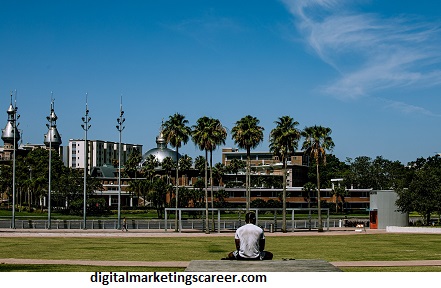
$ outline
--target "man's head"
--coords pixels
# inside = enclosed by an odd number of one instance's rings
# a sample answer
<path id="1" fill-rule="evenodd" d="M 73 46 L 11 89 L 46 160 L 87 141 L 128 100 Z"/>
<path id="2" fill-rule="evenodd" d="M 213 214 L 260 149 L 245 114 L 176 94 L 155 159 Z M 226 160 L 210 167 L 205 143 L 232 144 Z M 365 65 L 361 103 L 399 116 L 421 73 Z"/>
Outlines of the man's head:
<path id="1" fill-rule="evenodd" d="M 246 212 L 245 218 L 245 222 L 248 223 L 256 224 L 256 216 L 254 212 L 248 212 L 247 214 Z"/>

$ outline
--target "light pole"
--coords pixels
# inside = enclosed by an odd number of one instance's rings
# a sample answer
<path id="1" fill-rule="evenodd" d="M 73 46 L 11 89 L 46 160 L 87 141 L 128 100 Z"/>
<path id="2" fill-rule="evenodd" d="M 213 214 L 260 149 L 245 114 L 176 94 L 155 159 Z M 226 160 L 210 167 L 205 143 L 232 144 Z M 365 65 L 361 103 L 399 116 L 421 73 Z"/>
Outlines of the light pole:
<path id="1" fill-rule="evenodd" d="M 83 194 L 83 229 L 87 229 L 86 226 L 86 211 L 87 207 L 86 203 L 87 199 L 87 181 L 88 159 L 88 150 L 87 135 L 88 131 L 91 126 L 89 123 L 91 119 L 89 116 L 88 103 L 87 98 L 88 94 L 86 92 L 86 106 L 85 115 L 82 119 L 83 123 L 81 126 L 85 132 L 84 151 L 84 180 L 83 189 L 84 187 Z"/>
<path id="2" fill-rule="evenodd" d="M 123 123 L 125 122 L 125 118 L 123 118 L 124 112 L 122 109 L 122 98 L 121 96 L 120 109 L 120 115 L 117 119 L 118 126 L 117 124 L 116 127 L 119 132 L 119 144 L 118 148 L 119 150 L 118 167 L 119 165 L 118 174 L 118 214 L 117 229 L 120 230 L 121 228 L 121 144 L 122 132 L 124 129 Z"/>
<path id="3" fill-rule="evenodd" d="M 49 156 L 48 177 L 48 224 L 47 229 L 51 229 L 51 168 L 52 148 L 52 140 L 50 136 L 51 136 L 54 125 L 54 120 L 56 120 L 53 116 L 53 103 L 54 105 L 53 93 L 51 93 L 51 101 L 50 112 L 49 116 L 46 117 L 49 124 L 45 124 L 49 130 L 49 141 Z"/>
<path id="4" fill-rule="evenodd" d="M 16 135 L 17 131 L 17 125 L 18 127 L 17 120 L 19 119 L 20 115 L 17 114 L 18 107 L 16 105 L 16 94 L 15 96 L 14 105 L 12 111 L 12 118 L 11 118 L 13 133 L 13 188 L 12 219 L 11 228 L 14 229 L 16 228 L 15 223 L 15 213 L 16 183 L 16 159 L 17 139 Z M 11 95 L 11 103 L 12 101 L 12 93 Z"/>

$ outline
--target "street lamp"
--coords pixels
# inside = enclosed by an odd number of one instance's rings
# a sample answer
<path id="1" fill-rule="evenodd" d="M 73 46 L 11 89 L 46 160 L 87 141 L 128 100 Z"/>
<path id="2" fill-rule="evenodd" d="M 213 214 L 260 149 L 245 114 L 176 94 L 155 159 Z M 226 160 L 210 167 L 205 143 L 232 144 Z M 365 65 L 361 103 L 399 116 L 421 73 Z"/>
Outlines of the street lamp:
<path id="1" fill-rule="evenodd" d="M 123 118 L 124 112 L 122 109 L 122 97 L 121 95 L 120 110 L 120 115 L 117 119 L 118 126 L 117 124 L 116 127 L 119 132 L 119 147 L 118 145 L 119 153 L 118 164 L 119 168 L 118 171 L 118 213 L 117 230 L 121 229 L 121 144 L 122 132 L 124 129 L 123 123 L 125 122 L 125 118 Z"/>
<path id="2" fill-rule="evenodd" d="M 51 134 L 49 134 L 49 162 L 48 171 L 49 169 L 48 176 L 48 224 L 47 229 L 51 229 L 51 168 L 52 148 L 52 143 Z M 45 124 L 49 130 L 48 134 L 49 133 L 52 133 L 52 129 L 54 126 L 54 121 L 56 121 L 53 116 L 53 111 L 54 111 L 53 107 L 54 101 L 53 97 L 53 93 L 51 91 L 51 101 L 50 112 L 49 116 L 46 117 L 49 124 Z"/>
<path id="3" fill-rule="evenodd" d="M 15 96 L 14 105 L 12 108 L 10 121 L 11 121 L 13 133 L 13 184 L 13 188 L 12 219 L 11 228 L 14 229 L 16 228 L 15 223 L 15 213 L 16 183 L 16 159 L 17 139 L 16 135 L 17 131 L 17 125 L 18 127 L 17 121 L 20 117 L 21 116 L 17 114 L 18 107 L 16 105 L 16 93 Z M 11 106 L 12 104 L 12 93 L 11 95 Z"/>
<path id="4" fill-rule="evenodd" d="M 92 118 L 88 116 L 89 114 L 87 97 L 88 95 L 86 92 L 86 106 L 85 115 L 82 119 L 83 123 L 81 126 L 85 132 L 84 151 L 84 181 L 83 188 L 84 186 L 83 195 L 83 229 L 87 229 L 86 226 L 86 211 L 87 207 L 86 203 L 87 197 L 87 179 L 88 157 L 88 150 L 87 135 L 88 131 L 91 126 L 89 123 L 91 119 Z"/>

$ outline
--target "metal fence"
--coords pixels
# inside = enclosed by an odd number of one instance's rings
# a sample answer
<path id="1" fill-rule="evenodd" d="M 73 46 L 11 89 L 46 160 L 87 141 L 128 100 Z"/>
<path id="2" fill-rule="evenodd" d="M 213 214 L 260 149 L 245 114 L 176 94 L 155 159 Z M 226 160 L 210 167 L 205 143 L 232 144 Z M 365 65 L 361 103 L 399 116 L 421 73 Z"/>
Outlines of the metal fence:
<path id="1" fill-rule="evenodd" d="M 149 230 L 178 230 L 179 232 L 192 231 L 205 231 L 206 226 L 205 213 L 205 209 L 201 208 L 178 208 L 178 229 L 176 229 L 176 219 L 169 219 L 170 213 L 175 213 L 176 209 L 170 208 L 165 209 L 165 219 L 127 219 L 127 225 L 129 230 L 136 230 L 140 229 Z M 209 210 L 209 223 L 211 231 L 223 232 L 234 231 L 239 227 L 245 224 L 244 215 L 245 210 L 239 209 L 214 208 Z M 317 210 L 312 209 L 287 209 L 287 214 L 286 229 L 293 232 L 318 228 Z M 87 220 L 84 228 L 84 220 L 63 220 L 55 219 L 51 221 L 51 229 L 87 229 L 116 230 L 118 226 L 117 219 L 111 219 Z M 256 213 L 258 225 L 268 232 L 276 232 L 281 230 L 282 222 L 281 209 L 250 209 Z M 29 219 L 15 218 L 15 229 L 48 229 L 48 219 Z M 328 209 L 323 209 L 323 228 L 327 230 L 334 227 L 343 227 L 343 219 L 330 219 Z M 12 218 L 0 218 L 0 229 L 7 229 L 12 227 Z M 237 217 L 232 220 L 231 215 L 226 216 L 226 213 L 237 213 Z M 190 218 L 188 212 L 196 212 L 197 216 Z M 301 219 L 296 218 L 296 213 L 302 212 Z M 305 218 L 305 212 L 312 212 L 309 217 Z M 212 211 L 215 216 L 213 222 L 211 216 Z"/>

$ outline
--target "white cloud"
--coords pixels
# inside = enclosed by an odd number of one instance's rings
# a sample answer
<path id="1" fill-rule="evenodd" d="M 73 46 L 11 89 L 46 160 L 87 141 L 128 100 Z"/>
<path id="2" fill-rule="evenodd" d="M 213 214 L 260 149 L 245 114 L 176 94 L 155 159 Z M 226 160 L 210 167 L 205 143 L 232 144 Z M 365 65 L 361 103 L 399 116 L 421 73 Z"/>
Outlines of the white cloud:
<path id="1" fill-rule="evenodd" d="M 361 13 L 355 9 L 351 9 L 351 4 L 358 3 L 354 1 L 313 0 L 285 0 L 284 2 L 295 18 L 298 30 L 302 33 L 308 46 L 325 62 L 332 66 L 339 72 L 340 76 L 331 83 L 324 84 L 323 91 L 341 99 L 357 99 L 361 97 L 372 96 L 375 92 L 394 88 L 432 86 L 441 84 L 441 71 L 438 67 L 441 62 L 441 30 L 440 23 L 430 23 L 414 17 L 407 17 L 403 15 L 399 17 L 387 18 L 377 14 L 367 13 Z M 402 107 L 404 111 L 409 110 L 402 105 L 393 105 L 397 107 Z M 409 105 L 415 111 L 415 106 Z"/>

